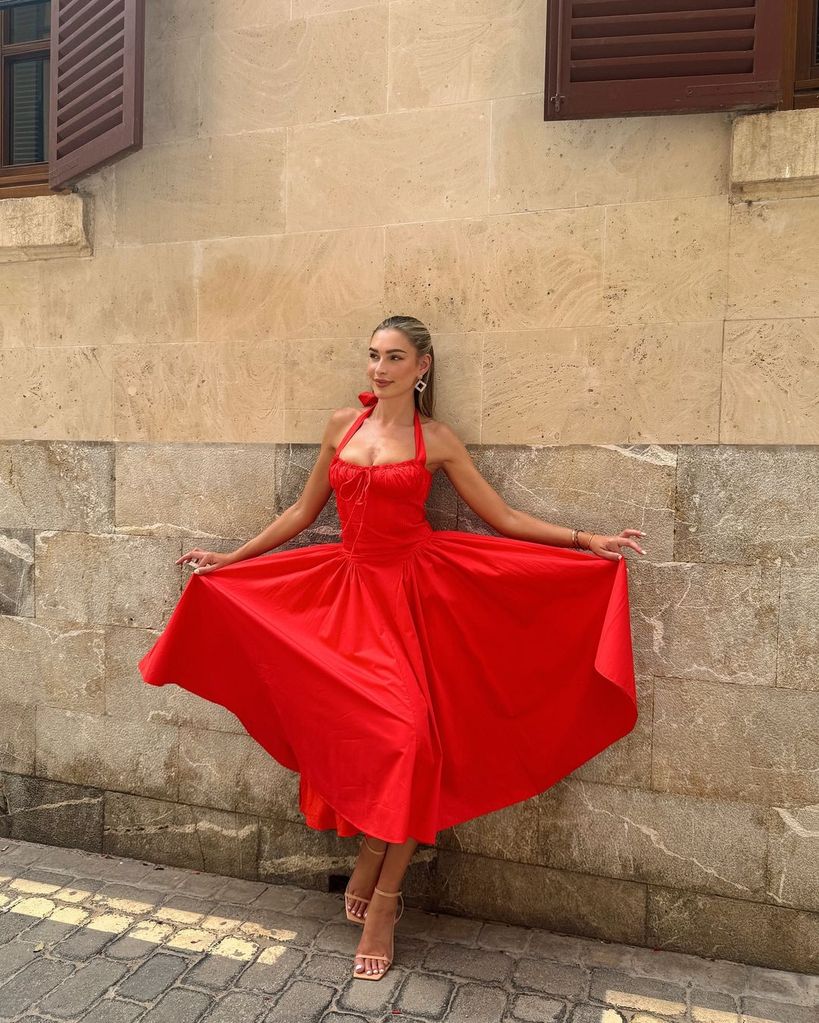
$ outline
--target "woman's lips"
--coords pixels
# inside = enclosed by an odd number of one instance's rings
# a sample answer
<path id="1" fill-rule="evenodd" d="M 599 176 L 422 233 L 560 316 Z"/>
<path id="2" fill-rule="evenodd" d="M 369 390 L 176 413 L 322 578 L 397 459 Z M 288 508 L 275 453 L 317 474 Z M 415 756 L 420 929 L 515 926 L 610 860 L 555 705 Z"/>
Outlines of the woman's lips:
<path id="1" fill-rule="evenodd" d="M 380 386 L 385 386 L 392 382 L 388 381 L 382 381 L 376 380 L 375 383 Z"/>

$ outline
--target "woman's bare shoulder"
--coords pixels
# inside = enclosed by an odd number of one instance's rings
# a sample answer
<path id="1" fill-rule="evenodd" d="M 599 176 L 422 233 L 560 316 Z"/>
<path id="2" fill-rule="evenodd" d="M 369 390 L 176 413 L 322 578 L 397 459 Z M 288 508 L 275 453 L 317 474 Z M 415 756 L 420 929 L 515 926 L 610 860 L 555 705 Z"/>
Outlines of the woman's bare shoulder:
<path id="1" fill-rule="evenodd" d="M 324 431 L 324 439 L 334 447 L 361 411 L 351 406 L 345 406 L 331 410 L 327 418 Z"/>

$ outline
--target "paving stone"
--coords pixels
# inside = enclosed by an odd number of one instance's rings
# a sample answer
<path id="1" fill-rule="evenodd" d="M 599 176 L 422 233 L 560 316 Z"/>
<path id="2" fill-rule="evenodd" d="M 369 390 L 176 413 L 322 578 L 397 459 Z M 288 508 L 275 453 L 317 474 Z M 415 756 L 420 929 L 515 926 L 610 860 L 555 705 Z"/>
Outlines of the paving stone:
<path id="1" fill-rule="evenodd" d="M 429 949 L 423 961 L 425 968 L 440 973 L 448 973 L 472 979 L 502 983 L 511 977 L 514 965 L 514 958 L 505 952 L 493 952 L 488 950 L 464 947 L 454 944 L 438 944 Z"/>
<path id="2" fill-rule="evenodd" d="M 352 968 L 352 960 L 347 957 L 329 955 L 318 952 L 314 952 L 299 971 L 299 979 L 308 980 L 313 980 L 338 987 L 344 986 L 349 980 Z"/>
<path id="3" fill-rule="evenodd" d="M 506 951 L 516 954 L 522 953 L 529 943 L 533 932 L 531 928 L 500 924 L 491 922 L 484 924 L 476 938 L 476 944 L 481 947 Z"/>
<path id="4" fill-rule="evenodd" d="M 132 1023 L 145 1009 L 145 1007 L 113 998 L 103 1000 L 82 1017 L 79 1023 Z"/>
<path id="5" fill-rule="evenodd" d="M 266 952 L 275 952 L 274 956 L 269 957 L 269 961 L 262 962 L 258 960 L 247 968 L 239 977 L 237 981 L 237 987 L 264 991 L 274 993 L 279 992 L 285 985 L 296 970 L 300 968 L 305 958 L 304 953 L 296 949 L 280 947 L 280 949 L 267 949 Z"/>
<path id="6" fill-rule="evenodd" d="M 31 947 L 23 943 L 12 943 L 3 948 L 0 957 L 0 985 L 20 970 L 37 955 Z"/>
<path id="7" fill-rule="evenodd" d="M 208 996 L 203 993 L 176 988 L 164 995 L 161 1000 L 140 1019 L 140 1023 L 196 1023 L 209 1007 L 210 1000 Z"/>
<path id="8" fill-rule="evenodd" d="M 0 915 L 0 946 L 22 934 L 37 923 L 36 918 L 30 917 L 12 912 L 5 912 Z"/>
<path id="9" fill-rule="evenodd" d="M 591 977 L 590 995 L 591 999 L 620 1008 L 639 1010 L 670 1018 L 683 1017 L 686 1012 L 686 994 L 683 988 L 657 979 L 632 976 L 618 971 L 596 970 Z"/>
<path id="10" fill-rule="evenodd" d="M 532 959 L 520 959 L 515 967 L 513 979 L 516 985 L 523 988 L 559 996 L 574 1002 L 578 1002 L 586 998 L 589 989 L 590 977 L 589 973 L 580 967 Z"/>
<path id="11" fill-rule="evenodd" d="M 471 984 L 465 984 L 457 990 L 446 1019 L 446 1023 L 496 1023 L 503 1018 L 506 1012 L 508 999 L 506 992 L 498 988 Z"/>
<path id="12" fill-rule="evenodd" d="M 399 992 L 396 1004 L 404 1014 L 412 1014 L 424 1017 L 437 1018 L 442 1017 L 455 989 L 455 984 L 448 980 L 433 976 L 409 974 Z"/>
<path id="13" fill-rule="evenodd" d="M 386 974 L 377 981 L 361 980 L 351 976 L 349 983 L 342 991 L 338 1001 L 337 1008 L 361 1013 L 370 1018 L 377 1013 L 379 1019 L 394 1006 L 397 992 L 407 977 L 406 971 L 393 965 Z"/>
<path id="14" fill-rule="evenodd" d="M 37 945 L 41 944 L 47 947 L 54 946 L 77 930 L 77 925 L 64 923 L 51 919 L 35 920 L 33 925 L 20 934 L 20 940 L 28 944 Z"/>
<path id="15" fill-rule="evenodd" d="M 62 958 L 81 961 L 85 961 L 98 954 L 117 936 L 113 934 L 97 930 L 93 930 L 83 927 L 76 930 L 57 944 L 54 949 L 55 953 Z"/>
<path id="16" fill-rule="evenodd" d="M 106 950 L 106 955 L 119 960 L 130 961 L 146 959 L 153 954 L 157 946 L 157 941 L 143 939 L 133 934 L 128 934 L 115 939 Z M 170 930 L 161 933 L 170 934 Z"/>
<path id="17" fill-rule="evenodd" d="M 319 1023 L 336 993 L 334 989 L 315 983 L 304 981 L 294 981 L 284 992 L 266 1018 L 266 1023 Z"/>
<path id="18" fill-rule="evenodd" d="M 229 993 L 216 1002 L 202 1019 L 208 1023 L 256 1023 L 270 1007 L 270 999 L 247 993 Z"/>
<path id="19" fill-rule="evenodd" d="M 298 903 L 299 915 L 321 921 L 332 921 L 344 918 L 344 909 L 343 896 L 339 893 L 311 892 Z"/>
<path id="20" fill-rule="evenodd" d="M 398 925 L 401 929 L 402 934 L 420 937 L 432 942 L 449 941 L 470 945 L 476 942 L 484 926 L 483 921 L 444 914 L 435 914 L 423 913 L 414 909 L 408 909 L 402 916 Z"/>
<path id="21" fill-rule="evenodd" d="M 303 918 L 300 910 L 292 915 L 279 912 L 246 907 L 244 915 L 245 919 L 239 929 L 242 936 L 254 940 L 260 937 L 268 937 L 274 941 L 285 941 L 289 944 L 304 947 L 310 946 L 316 937 L 326 925 L 323 921 L 312 918 Z"/>
<path id="22" fill-rule="evenodd" d="M 16 890 L 37 893 L 36 885 L 45 885 L 49 890 L 48 895 L 72 882 L 74 876 L 73 872 L 66 873 L 44 868 L 37 865 L 28 869 L 18 877 L 16 881 L 11 883 L 10 887 Z"/>
<path id="23" fill-rule="evenodd" d="M 739 993 L 775 1001 L 782 1001 L 793 1004 L 815 1006 L 819 1005 L 819 975 L 787 972 L 778 970 L 747 966 L 746 970 L 745 989 Z"/>
<path id="24" fill-rule="evenodd" d="M 98 959 L 81 968 L 54 990 L 41 1002 L 40 1007 L 45 1013 L 61 1018 L 75 1017 L 88 1010 L 96 1001 L 104 996 L 108 989 L 117 983 L 125 972 L 125 968 L 118 964 Z"/>
<path id="25" fill-rule="evenodd" d="M 227 903 L 248 904 L 260 897 L 270 886 L 264 883 L 231 878 L 219 892 L 219 901 Z"/>
<path id="26" fill-rule="evenodd" d="M 565 1017 L 567 1010 L 567 1006 L 564 1002 L 535 995 L 521 994 L 513 997 L 511 1007 L 511 1013 L 514 1018 L 532 1023 L 557 1023 Z"/>
<path id="27" fill-rule="evenodd" d="M 221 891 L 229 884 L 231 879 L 227 877 L 210 873 L 190 872 L 177 886 L 174 891 L 179 893 L 202 898 L 221 898 Z"/>
<path id="28" fill-rule="evenodd" d="M 747 1019 L 748 1023 L 783 1023 L 816 1023 L 818 1006 L 805 1006 L 776 1001 L 766 1000 L 753 997 L 746 997 L 741 1000 L 743 1019 Z"/>
<path id="29" fill-rule="evenodd" d="M 190 965 L 183 957 L 156 952 L 119 986 L 117 993 L 123 997 L 146 1003 L 154 1001 L 159 995 L 173 984 Z"/>
<path id="30" fill-rule="evenodd" d="M 291 913 L 310 896 L 305 896 L 304 890 L 289 884 L 271 885 L 248 905 L 250 909 L 266 909 Z"/>
<path id="31" fill-rule="evenodd" d="M 613 1008 L 603 1008 L 593 1005 L 583 1005 L 574 1007 L 567 1023 L 625 1023 L 623 1015 Z"/>
<path id="32" fill-rule="evenodd" d="M 13 976 L 0 990 L 0 1015 L 13 1016 L 23 1012 L 30 1008 L 45 995 L 71 975 L 75 968 L 72 964 L 38 958 Z"/>
<path id="33" fill-rule="evenodd" d="M 34 863 L 41 859 L 47 847 L 41 845 L 4 839 L 0 839 L 0 862 L 3 866 L 4 870 L 8 867 L 16 865 L 23 866 Z"/>
<path id="34" fill-rule="evenodd" d="M 689 991 L 689 1009 L 691 1020 L 695 1023 L 739 1023 L 738 1001 L 733 996 L 720 992 L 709 991 L 694 987 Z"/>
<path id="35" fill-rule="evenodd" d="M 213 955 L 207 955 L 191 966 L 184 978 L 184 984 L 188 986 L 212 988 L 221 991 L 231 986 L 235 978 L 248 966 L 246 961 Z"/>

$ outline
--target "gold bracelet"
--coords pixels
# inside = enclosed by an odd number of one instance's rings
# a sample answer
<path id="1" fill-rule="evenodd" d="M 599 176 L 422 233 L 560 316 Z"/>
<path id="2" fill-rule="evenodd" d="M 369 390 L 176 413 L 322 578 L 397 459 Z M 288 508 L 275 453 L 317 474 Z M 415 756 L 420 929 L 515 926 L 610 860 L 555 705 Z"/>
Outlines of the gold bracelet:
<path id="1" fill-rule="evenodd" d="M 581 530 L 574 528 L 572 531 L 572 545 L 575 549 L 584 550 L 591 550 L 591 543 L 593 539 L 596 534 L 590 534 L 589 546 L 585 548 L 580 545 L 578 541 L 578 535 Z"/>

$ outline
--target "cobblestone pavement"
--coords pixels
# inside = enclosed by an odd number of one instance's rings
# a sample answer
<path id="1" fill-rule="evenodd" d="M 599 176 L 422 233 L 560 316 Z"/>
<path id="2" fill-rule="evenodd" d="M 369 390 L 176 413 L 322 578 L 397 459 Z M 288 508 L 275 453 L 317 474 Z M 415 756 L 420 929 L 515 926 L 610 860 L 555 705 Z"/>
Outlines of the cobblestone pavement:
<path id="1" fill-rule="evenodd" d="M 297 1023 L 388 1020 L 487 1023 L 534 1021 L 542 1023 L 651 1023 L 662 1020 L 696 1023 L 818 1023 L 819 978 L 815 977 L 481 921 L 406 909 L 396 929 L 395 964 L 382 980 L 370 983 L 350 977 L 360 928 L 344 919 L 342 895 L 256 882 L 0 838 L 0 1021 L 81 1021 L 85 1023 Z"/>

